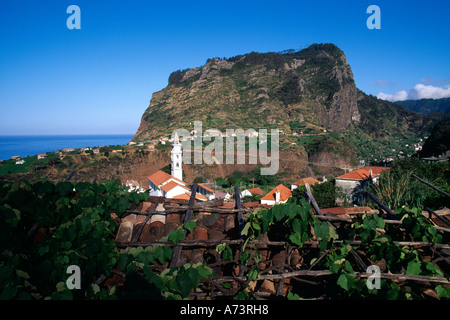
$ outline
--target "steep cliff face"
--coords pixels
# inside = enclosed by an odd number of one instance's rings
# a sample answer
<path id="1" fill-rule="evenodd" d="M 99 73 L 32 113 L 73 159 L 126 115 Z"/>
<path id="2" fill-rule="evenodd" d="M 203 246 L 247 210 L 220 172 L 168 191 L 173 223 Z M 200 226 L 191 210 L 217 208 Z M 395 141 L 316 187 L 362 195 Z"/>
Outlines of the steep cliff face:
<path id="1" fill-rule="evenodd" d="M 133 140 L 141 140 L 169 133 L 178 128 L 188 128 L 193 121 L 202 121 L 205 127 L 222 129 L 227 128 L 277 128 L 290 133 L 297 123 L 307 122 L 320 125 L 324 128 L 337 132 L 347 131 L 351 123 L 359 122 L 360 116 L 357 105 L 356 90 L 352 72 L 343 52 L 334 45 L 326 44 L 313 46 L 297 52 L 282 53 L 252 53 L 227 59 L 209 59 L 204 66 L 175 72 L 170 75 L 168 86 L 162 90 L 153 94 L 150 105 L 144 113 L 140 126 Z"/>

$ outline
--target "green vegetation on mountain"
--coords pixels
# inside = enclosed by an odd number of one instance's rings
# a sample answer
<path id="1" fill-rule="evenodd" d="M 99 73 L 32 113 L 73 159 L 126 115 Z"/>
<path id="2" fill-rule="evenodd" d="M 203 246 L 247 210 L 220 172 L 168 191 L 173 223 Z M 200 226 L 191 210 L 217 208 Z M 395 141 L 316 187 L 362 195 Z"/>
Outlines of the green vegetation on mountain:
<path id="1" fill-rule="evenodd" d="M 419 153 L 421 157 L 440 156 L 446 153 L 450 148 L 450 118 L 447 118 L 440 121 L 435 125 L 430 135 L 426 140 L 421 151 Z"/>
<path id="2" fill-rule="evenodd" d="M 425 99 L 413 100 L 397 101 L 396 103 L 400 104 L 410 110 L 421 113 L 427 114 L 435 112 L 450 114 L 450 98 L 444 98 L 440 99 Z"/>

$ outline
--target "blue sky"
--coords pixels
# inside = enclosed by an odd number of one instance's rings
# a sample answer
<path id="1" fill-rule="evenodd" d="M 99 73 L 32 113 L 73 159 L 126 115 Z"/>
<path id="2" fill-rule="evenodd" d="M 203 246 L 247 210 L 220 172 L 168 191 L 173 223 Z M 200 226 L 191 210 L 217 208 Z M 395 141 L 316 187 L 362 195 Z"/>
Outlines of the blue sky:
<path id="1" fill-rule="evenodd" d="M 163 1 L 37 0 L 31 1 L 0 1 L 0 135 L 13 134 L 85 134 L 134 133 L 138 128 L 142 114 L 149 104 L 152 93 L 165 87 L 170 73 L 176 70 L 204 65 L 208 58 L 229 57 L 254 51 L 263 52 L 302 48 L 314 43 L 334 43 L 344 51 L 352 68 L 357 87 L 367 93 L 391 100 L 450 96 L 450 23 L 448 19 L 450 1 L 325 1 L 264 1 Z M 373 3 L 381 8 L 381 29 L 367 29 L 366 22 L 370 15 L 365 10 Z M 81 10 L 81 29 L 69 30 L 65 24 L 70 15 L 66 11 L 69 5 L 77 5 Z"/>

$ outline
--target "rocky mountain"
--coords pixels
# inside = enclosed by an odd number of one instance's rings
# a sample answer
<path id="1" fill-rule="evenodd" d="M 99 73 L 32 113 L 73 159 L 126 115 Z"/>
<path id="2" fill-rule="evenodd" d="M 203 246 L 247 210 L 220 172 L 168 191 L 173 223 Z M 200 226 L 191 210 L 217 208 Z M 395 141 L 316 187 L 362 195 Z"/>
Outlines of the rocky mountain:
<path id="1" fill-rule="evenodd" d="M 188 127 L 190 122 L 201 119 L 210 128 L 238 127 L 245 128 L 278 128 L 290 131 L 289 122 L 303 122 L 314 123 L 337 132 L 346 131 L 352 122 L 359 122 L 360 116 L 356 102 L 356 89 L 352 72 L 343 52 L 332 44 L 314 45 L 301 51 L 282 54 L 278 53 L 252 53 L 227 59 L 209 59 L 203 67 L 176 71 L 170 75 L 168 86 L 162 90 L 153 94 L 150 105 L 143 115 L 141 124 L 133 140 L 139 140 L 169 132 L 179 127 Z"/>
<path id="2" fill-rule="evenodd" d="M 304 161 L 323 166 L 348 167 L 356 165 L 359 158 L 381 157 L 387 150 L 398 150 L 404 145 L 418 141 L 419 137 L 430 132 L 438 118 L 409 111 L 402 106 L 367 95 L 356 88 L 351 68 L 346 59 L 344 52 L 332 44 L 314 44 L 300 51 L 289 50 L 279 53 L 251 53 L 234 57 L 208 59 L 205 66 L 175 71 L 169 77 L 167 87 L 153 94 L 149 106 L 144 113 L 133 141 L 142 141 L 169 135 L 175 130 L 181 128 L 192 130 L 194 121 L 202 121 L 203 130 L 213 128 L 221 130 L 241 128 L 245 129 L 278 128 L 287 134 L 280 141 L 280 149 L 298 154 Z"/>

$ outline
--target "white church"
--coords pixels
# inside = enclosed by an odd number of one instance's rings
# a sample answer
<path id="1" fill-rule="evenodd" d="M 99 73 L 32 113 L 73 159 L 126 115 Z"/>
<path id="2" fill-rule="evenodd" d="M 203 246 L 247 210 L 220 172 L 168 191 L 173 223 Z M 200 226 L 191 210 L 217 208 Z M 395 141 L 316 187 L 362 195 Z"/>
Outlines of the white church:
<path id="1" fill-rule="evenodd" d="M 187 183 L 183 181 L 182 156 L 182 145 L 179 140 L 177 133 L 175 133 L 172 146 L 173 146 L 171 153 L 171 175 L 165 172 L 160 170 L 148 177 L 150 190 L 150 196 L 155 196 L 168 198 L 189 200 L 191 195 L 190 188 Z M 196 195 L 196 200 L 204 201 L 214 199 L 214 190 L 211 189 L 199 183 Z"/>

